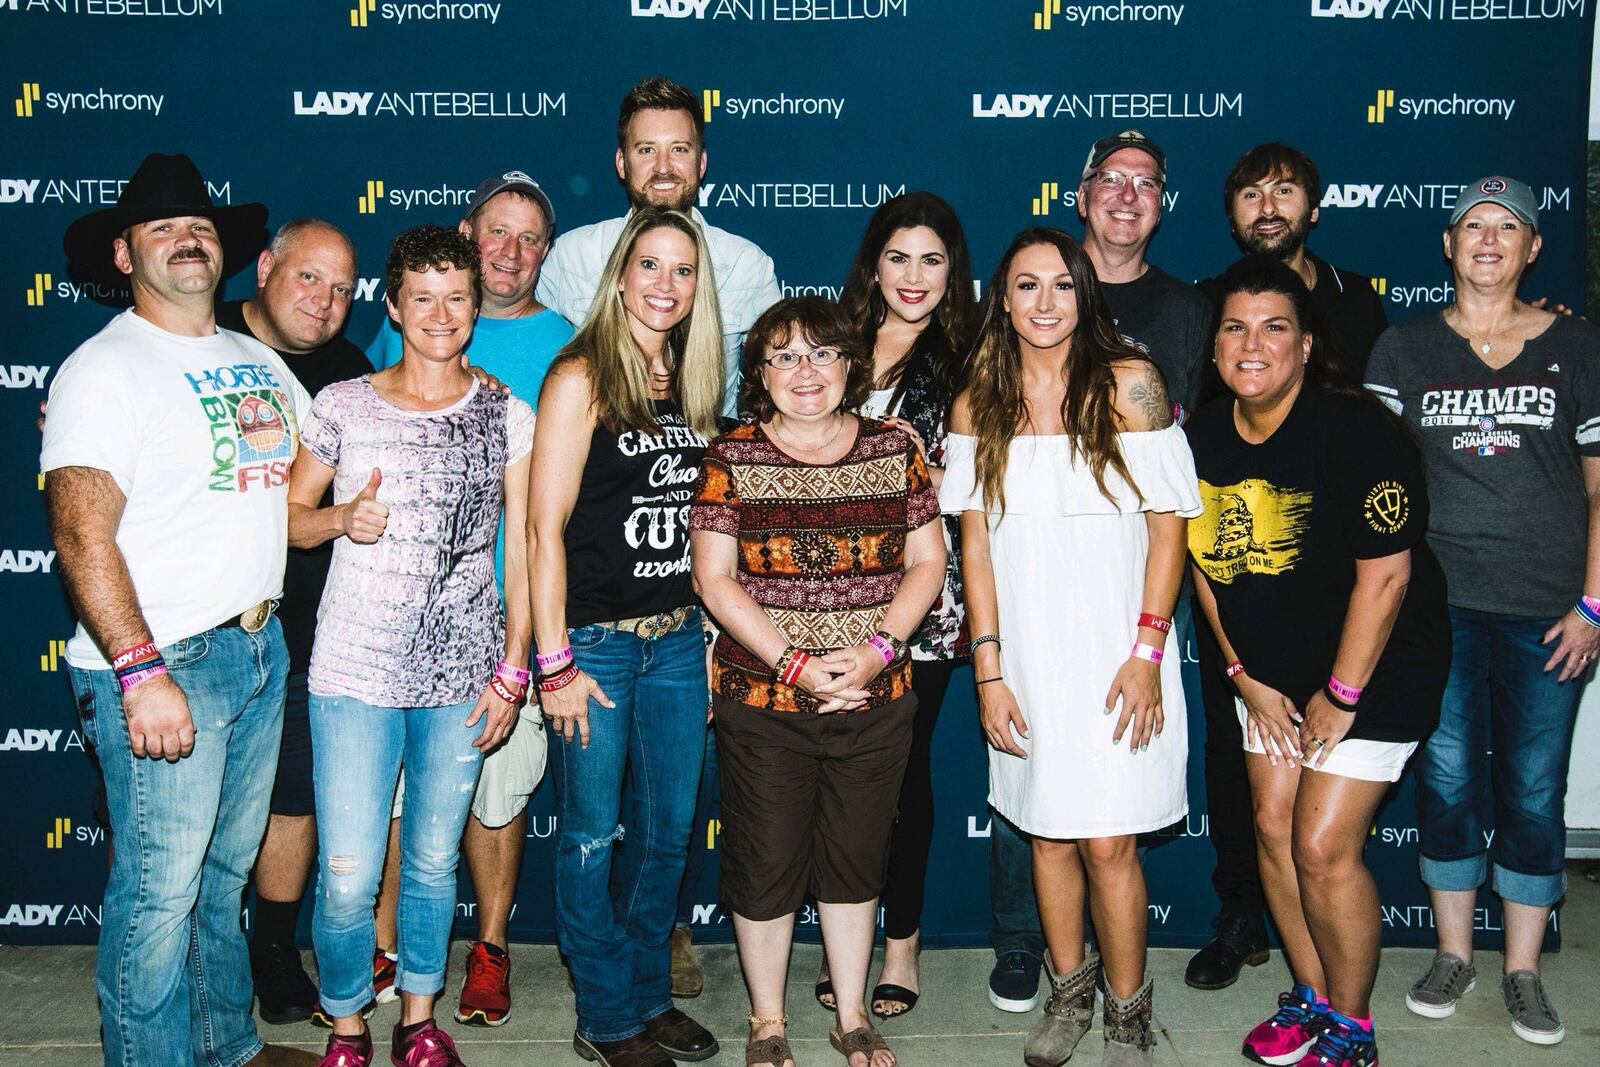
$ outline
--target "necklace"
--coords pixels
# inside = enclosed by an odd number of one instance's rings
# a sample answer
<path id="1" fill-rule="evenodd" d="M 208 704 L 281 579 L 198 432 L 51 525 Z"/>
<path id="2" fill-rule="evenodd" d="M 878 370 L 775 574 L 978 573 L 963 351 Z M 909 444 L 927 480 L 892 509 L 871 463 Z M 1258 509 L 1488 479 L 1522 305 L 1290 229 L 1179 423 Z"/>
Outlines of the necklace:
<path id="1" fill-rule="evenodd" d="M 846 421 L 842 414 L 837 416 L 838 424 L 833 433 L 826 441 L 819 445 L 808 447 L 801 446 L 793 442 L 779 429 L 776 420 L 769 423 L 770 427 L 782 443 L 794 451 L 813 453 L 824 450 L 833 444 L 841 434 Z"/>
<path id="2" fill-rule="evenodd" d="M 1458 309 L 1452 308 L 1446 317 L 1447 324 L 1465 337 L 1471 346 L 1475 341 L 1477 346 L 1483 355 L 1489 355 L 1493 351 L 1495 344 L 1494 338 L 1504 331 L 1498 324 L 1487 332 L 1481 335 L 1482 339 L 1478 341 L 1478 336 L 1465 323 Z M 1451 321 L 1452 315 L 1455 321 Z"/>

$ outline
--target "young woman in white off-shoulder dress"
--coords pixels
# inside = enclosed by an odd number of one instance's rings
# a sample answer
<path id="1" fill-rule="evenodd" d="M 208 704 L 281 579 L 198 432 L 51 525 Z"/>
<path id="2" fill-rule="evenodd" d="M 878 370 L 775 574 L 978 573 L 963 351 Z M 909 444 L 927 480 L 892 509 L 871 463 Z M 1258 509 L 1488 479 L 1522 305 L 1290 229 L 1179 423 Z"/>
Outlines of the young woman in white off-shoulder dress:
<path id="1" fill-rule="evenodd" d="M 990 751 L 990 803 L 1000 815 L 1033 837 L 1033 863 L 1053 994 L 1026 1044 L 1025 1059 L 1032 1067 L 1055 1067 L 1068 1058 L 1092 1021 L 1096 960 L 1084 951 L 1083 905 L 1086 892 L 1105 965 L 1105 1065 L 1149 1064 L 1152 988 L 1145 972 L 1146 893 L 1135 837 L 1185 816 L 1186 730 L 1178 651 L 1166 641 L 1185 557 L 1186 518 L 1201 511 L 1192 458 L 1156 365 L 1118 336 L 1104 305 L 1090 263 L 1074 240 L 1057 229 L 1031 229 L 1016 237 L 992 279 L 967 388 L 954 403 L 941 498 L 943 511 L 961 514 L 966 588 L 980 711 Z"/>

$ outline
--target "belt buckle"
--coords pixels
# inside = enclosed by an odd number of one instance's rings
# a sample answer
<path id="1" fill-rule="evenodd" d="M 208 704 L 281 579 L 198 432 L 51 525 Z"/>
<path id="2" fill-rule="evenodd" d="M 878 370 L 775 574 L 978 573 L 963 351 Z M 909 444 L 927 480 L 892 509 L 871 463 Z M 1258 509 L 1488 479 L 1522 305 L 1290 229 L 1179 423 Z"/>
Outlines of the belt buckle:
<path id="1" fill-rule="evenodd" d="M 672 613 L 660 613 L 640 619 L 637 632 L 639 636 L 651 640 L 659 638 L 669 632 L 672 627 Z"/>
<path id="2" fill-rule="evenodd" d="M 249 634 L 254 634 L 262 630 L 268 622 L 271 612 L 271 606 L 270 601 L 265 600 L 248 609 L 239 616 L 239 624 L 242 630 Z"/>

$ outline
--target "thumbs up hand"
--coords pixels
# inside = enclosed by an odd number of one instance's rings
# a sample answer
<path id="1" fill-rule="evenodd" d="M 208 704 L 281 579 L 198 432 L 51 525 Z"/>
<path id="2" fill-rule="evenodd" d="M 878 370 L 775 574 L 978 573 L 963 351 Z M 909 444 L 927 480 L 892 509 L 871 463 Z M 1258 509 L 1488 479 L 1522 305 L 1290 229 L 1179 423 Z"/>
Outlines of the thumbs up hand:
<path id="1" fill-rule="evenodd" d="M 354 543 L 373 544 L 385 532 L 389 508 L 377 500 L 377 493 L 382 480 L 381 469 L 374 468 L 368 483 L 353 499 L 341 506 L 340 518 L 343 531 Z"/>

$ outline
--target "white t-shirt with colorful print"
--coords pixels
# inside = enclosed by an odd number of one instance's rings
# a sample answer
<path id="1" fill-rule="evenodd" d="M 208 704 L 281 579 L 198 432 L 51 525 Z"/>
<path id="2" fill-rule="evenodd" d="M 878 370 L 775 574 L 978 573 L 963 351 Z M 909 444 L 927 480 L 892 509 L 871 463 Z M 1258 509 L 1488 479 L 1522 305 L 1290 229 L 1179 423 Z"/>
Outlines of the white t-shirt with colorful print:
<path id="1" fill-rule="evenodd" d="M 289 471 L 298 447 L 301 419 L 310 409 L 310 398 L 274 350 L 249 337 L 223 329 L 202 338 L 172 334 L 129 310 L 116 317 L 64 362 L 52 383 L 41 457 L 42 472 L 76 465 L 107 471 L 127 499 L 115 539 L 126 560 L 138 602 L 157 644 L 162 646 L 210 628 L 281 591 L 287 543 L 287 492 Z M 68 662 L 83 669 L 107 669 L 105 654 L 80 624 L 67 647 Z"/>

